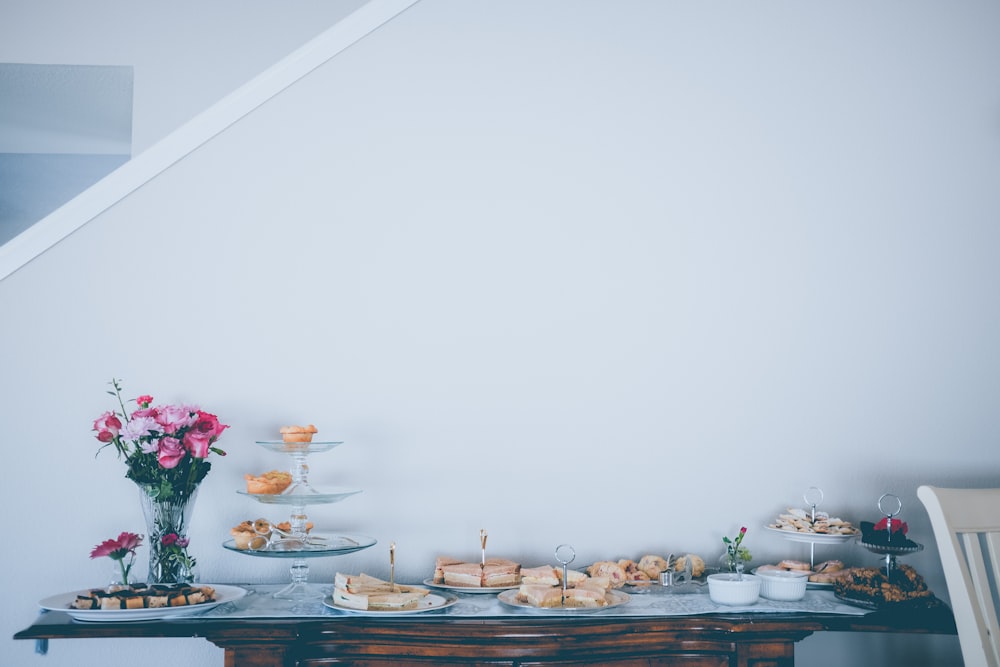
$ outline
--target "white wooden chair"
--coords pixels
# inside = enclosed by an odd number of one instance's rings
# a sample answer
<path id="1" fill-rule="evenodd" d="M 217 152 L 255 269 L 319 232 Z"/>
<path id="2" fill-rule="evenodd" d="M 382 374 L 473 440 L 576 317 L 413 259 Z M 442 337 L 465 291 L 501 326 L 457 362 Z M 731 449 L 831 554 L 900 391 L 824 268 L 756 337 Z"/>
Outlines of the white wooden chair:
<path id="1" fill-rule="evenodd" d="M 1000 489 L 949 489 L 921 485 L 916 493 L 927 510 L 942 562 L 945 578 L 958 631 L 962 655 L 966 667 L 1000 667 L 1000 629 L 997 616 L 998 584 L 1000 580 Z"/>

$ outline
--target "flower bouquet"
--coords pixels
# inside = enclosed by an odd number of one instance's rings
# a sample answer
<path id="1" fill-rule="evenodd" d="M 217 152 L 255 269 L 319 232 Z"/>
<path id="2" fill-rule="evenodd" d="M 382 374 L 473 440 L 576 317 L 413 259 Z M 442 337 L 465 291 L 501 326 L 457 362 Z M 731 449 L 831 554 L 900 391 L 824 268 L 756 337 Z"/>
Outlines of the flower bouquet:
<path id="1" fill-rule="evenodd" d="M 215 444 L 227 425 L 221 424 L 217 417 L 192 405 L 168 405 L 154 406 L 152 397 L 144 394 L 135 399 L 137 409 L 130 411 L 125 408 L 120 382 L 114 378 L 110 383 L 114 390 L 107 392 L 116 398 L 120 411 L 107 411 L 95 421 L 93 427 L 97 439 L 103 444 L 98 453 L 106 447 L 114 447 L 120 459 L 125 459 L 127 477 L 139 486 L 148 531 L 150 554 L 148 583 L 188 583 L 194 580 L 193 567 L 196 561 L 187 553 L 186 529 L 199 485 L 211 469 L 210 454 L 225 455 Z"/>

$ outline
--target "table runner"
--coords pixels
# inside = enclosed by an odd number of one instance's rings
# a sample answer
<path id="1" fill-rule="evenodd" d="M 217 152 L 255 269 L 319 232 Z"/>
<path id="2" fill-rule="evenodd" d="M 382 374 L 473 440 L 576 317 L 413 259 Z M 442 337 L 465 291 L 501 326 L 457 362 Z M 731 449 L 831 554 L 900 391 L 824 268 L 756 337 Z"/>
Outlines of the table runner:
<path id="1" fill-rule="evenodd" d="M 456 618 L 517 617 L 521 616 L 561 618 L 659 616 L 687 616 L 691 615 L 749 613 L 755 614 L 799 612 L 825 614 L 864 615 L 870 611 L 839 601 L 830 590 L 808 590 L 803 600 L 792 602 L 774 601 L 761 598 L 753 605 L 736 606 L 720 605 L 710 599 L 707 588 L 703 586 L 683 594 L 662 587 L 644 592 L 629 591 L 630 599 L 626 604 L 602 610 L 574 611 L 514 608 L 503 603 L 494 594 L 457 594 L 458 602 L 446 608 L 415 614 L 406 614 L 405 618 L 422 618 L 439 617 Z M 230 618 L 335 617 L 356 616 L 356 612 L 330 608 L 322 599 L 295 601 L 275 599 L 272 594 L 281 589 L 281 585 L 247 585 L 248 594 L 242 599 L 224 604 L 199 614 L 202 618 Z M 366 613 L 370 616 L 404 618 L 400 613 Z M 331 587 L 320 588 L 326 601 L 330 600 Z"/>

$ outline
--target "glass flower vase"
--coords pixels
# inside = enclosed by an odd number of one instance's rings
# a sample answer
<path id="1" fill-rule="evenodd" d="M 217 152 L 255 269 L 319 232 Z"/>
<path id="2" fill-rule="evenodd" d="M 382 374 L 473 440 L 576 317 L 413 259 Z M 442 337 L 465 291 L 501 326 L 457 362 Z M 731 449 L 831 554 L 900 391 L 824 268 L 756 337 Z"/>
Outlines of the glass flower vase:
<path id="1" fill-rule="evenodd" d="M 146 541 L 149 557 L 147 584 L 167 584 L 190 583 L 197 581 L 195 569 L 196 561 L 189 553 L 187 532 L 198 490 L 197 486 L 187 495 L 173 493 L 166 500 L 161 495 L 159 486 L 138 485 L 146 527 Z"/>
<path id="2" fill-rule="evenodd" d="M 719 571 L 725 573 L 737 573 L 741 574 L 748 570 L 748 562 L 737 555 L 727 552 L 723 553 L 719 560 Z"/>

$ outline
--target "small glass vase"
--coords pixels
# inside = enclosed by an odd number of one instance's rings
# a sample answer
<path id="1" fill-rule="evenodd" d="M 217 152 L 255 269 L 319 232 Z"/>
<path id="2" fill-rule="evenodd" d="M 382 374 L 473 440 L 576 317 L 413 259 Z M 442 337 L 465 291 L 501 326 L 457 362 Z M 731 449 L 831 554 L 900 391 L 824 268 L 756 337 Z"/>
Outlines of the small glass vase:
<path id="1" fill-rule="evenodd" d="M 745 560 L 734 554 L 728 552 L 723 553 L 719 560 L 719 571 L 725 573 L 734 573 L 741 574 L 748 571 L 748 561 Z"/>
<path id="2" fill-rule="evenodd" d="M 196 486 L 187 496 L 174 494 L 168 499 L 159 498 L 159 486 L 138 485 L 141 503 L 146 524 L 146 541 L 149 557 L 147 584 L 185 584 L 197 581 L 195 569 L 196 561 L 189 555 L 187 532 L 198 490 Z"/>

